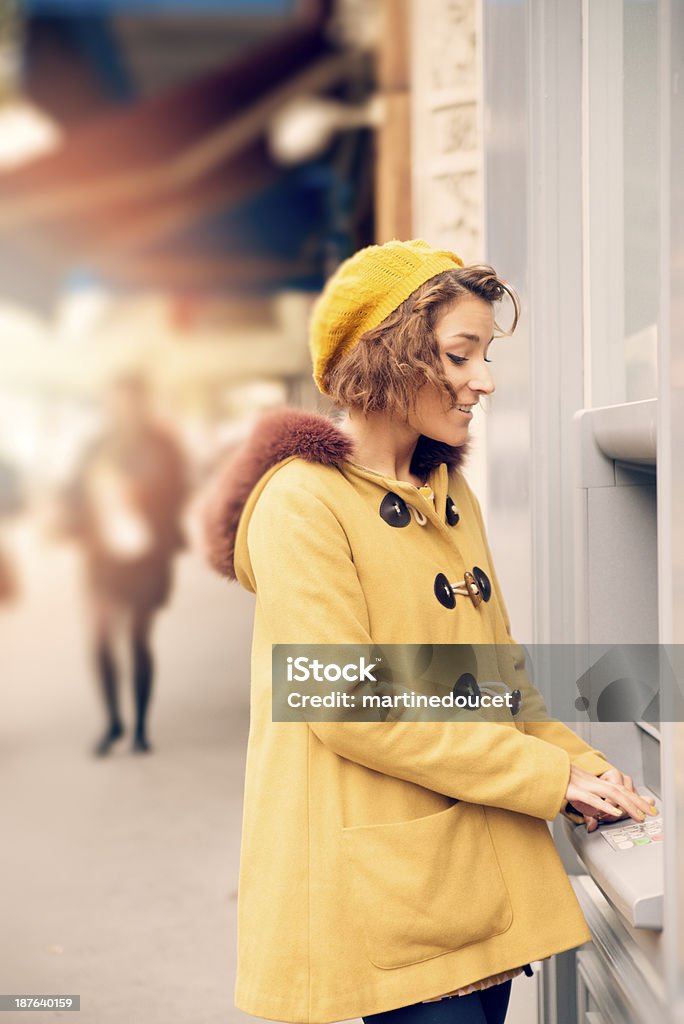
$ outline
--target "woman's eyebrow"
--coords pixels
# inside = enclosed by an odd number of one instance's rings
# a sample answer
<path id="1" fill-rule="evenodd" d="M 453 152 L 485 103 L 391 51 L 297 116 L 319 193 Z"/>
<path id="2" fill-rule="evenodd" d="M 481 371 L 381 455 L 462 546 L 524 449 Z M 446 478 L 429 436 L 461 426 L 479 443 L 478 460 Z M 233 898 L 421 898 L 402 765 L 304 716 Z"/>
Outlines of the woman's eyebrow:
<path id="1" fill-rule="evenodd" d="M 454 337 L 460 337 L 464 338 L 469 341 L 477 343 L 480 341 L 480 336 L 476 334 L 473 334 L 465 332 L 458 332 L 451 336 Z M 490 342 L 494 340 L 493 336 L 490 340 L 489 338 Z"/>

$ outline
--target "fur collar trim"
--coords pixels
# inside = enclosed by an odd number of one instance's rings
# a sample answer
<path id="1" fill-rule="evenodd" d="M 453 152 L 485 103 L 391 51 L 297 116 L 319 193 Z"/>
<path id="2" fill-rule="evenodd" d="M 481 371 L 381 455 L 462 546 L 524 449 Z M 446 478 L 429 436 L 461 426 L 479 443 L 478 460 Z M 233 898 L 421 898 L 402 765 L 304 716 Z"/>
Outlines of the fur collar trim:
<path id="1" fill-rule="evenodd" d="M 354 457 L 354 443 L 329 416 L 287 407 L 268 412 L 260 417 L 247 439 L 236 448 L 220 468 L 211 486 L 203 511 L 203 528 L 206 554 L 210 565 L 220 574 L 232 580 L 236 579 L 234 559 L 238 523 L 247 498 L 259 480 L 272 466 L 289 457 L 296 456 L 312 462 L 333 466 Z M 460 466 L 468 450 L 468 444 L 456 448 L 421 435 L 415 451 L 410 470 L 422 476 L 443 462 L 450 469 Z"/>

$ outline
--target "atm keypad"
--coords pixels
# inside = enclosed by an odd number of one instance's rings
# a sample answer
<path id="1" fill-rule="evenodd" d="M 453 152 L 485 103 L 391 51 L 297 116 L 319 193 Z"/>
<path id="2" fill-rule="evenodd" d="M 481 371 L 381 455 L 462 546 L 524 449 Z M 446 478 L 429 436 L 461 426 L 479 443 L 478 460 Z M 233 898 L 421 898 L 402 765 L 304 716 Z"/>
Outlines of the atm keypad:
<path id="1" fill-rule="evenodd" d="M 613 825 L 600 827 L 601 834 L 613 849 L 622 851 L 663 841 L 663 829 L 662 816 L 660 813 L 641 823 L 631 820 L 627 823 L 617 823 Z"/>

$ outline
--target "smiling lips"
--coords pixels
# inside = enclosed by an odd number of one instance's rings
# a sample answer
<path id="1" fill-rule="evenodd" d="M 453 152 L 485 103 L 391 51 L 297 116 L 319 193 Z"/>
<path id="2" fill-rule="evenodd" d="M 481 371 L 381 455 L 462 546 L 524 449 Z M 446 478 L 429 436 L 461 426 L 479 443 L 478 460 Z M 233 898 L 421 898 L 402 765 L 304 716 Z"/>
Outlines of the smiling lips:
<path id="1" fill-rule="evenodd" d="M 460 404 L 455 407 L 460 411 L 465 414 L 472 415 L 472 411 L 477 403 L 471 404 Z"/>

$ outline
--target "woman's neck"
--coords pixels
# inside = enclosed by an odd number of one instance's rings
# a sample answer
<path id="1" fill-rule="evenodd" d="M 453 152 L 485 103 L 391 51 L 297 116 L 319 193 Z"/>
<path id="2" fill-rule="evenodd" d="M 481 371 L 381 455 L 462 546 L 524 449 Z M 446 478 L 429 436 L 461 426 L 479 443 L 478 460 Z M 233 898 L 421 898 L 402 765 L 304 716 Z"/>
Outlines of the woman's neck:
<path id="1" fill-rule="evenodd" d="M 393 479 L 419 485 L 424 482 L 417 475 L 410 472 L 411 460 L 420 435 L 406 423 L 389 418 L 386 414 L 378 413 L 363 414 L 348 410 L 340 425 L 340 429 L 354 440 L 355 452 L 354 461 L 369 469 Z"/>

